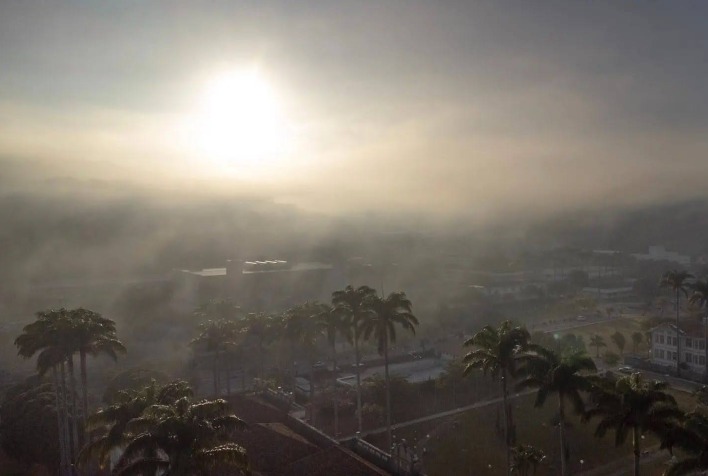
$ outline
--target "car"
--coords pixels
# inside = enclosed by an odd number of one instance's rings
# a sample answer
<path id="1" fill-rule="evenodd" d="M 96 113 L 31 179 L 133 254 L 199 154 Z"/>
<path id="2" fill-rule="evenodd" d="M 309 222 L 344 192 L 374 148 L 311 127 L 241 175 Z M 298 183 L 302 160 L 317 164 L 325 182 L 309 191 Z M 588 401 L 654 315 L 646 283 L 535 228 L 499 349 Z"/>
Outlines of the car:
<path id="1" fill-rule="evenodd" d="M 326 364 L 320 360 L 313 365 L 313 368 L 317 369 L 322 368 L 324 368 Z"/>
<path id="2" fill-rule="evenodd" d="M 617 369 L 617 371 L 623 373 L 627 374 L 631 374 L 635 371 L 634 370 L 632 367 L 626 366 L 622 366 Z"/>

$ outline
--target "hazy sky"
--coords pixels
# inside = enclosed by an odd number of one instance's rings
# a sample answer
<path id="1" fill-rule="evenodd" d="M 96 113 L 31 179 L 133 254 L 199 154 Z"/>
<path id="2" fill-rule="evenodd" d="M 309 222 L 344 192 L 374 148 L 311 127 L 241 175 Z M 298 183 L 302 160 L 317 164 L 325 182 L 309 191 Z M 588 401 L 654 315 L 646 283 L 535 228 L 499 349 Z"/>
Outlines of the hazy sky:
<path id="1" fill-rule="evenodd" d="M 43 175 L 111 180 L 163 188 L 183 187 L 192 190 L 239 190 L 327 212 L 372 209 L 418 211 L 485 218 L 503 212 L 522 212 L 583 206 L 602 207 L 705 195 L 708 182 L 708 3 L 700 1 L 668 2 L 640 1 L 454 1 L 206 2 L 88 1 L 43 2 L 7 0 L 0 3 L 0 156 L 24 163 Z M 256 68 L 273 92 L 288 139 L 269 160 L 248 164 L 215 160 L 198 147 L 193 131 L 208 83 L 222 74 Z"/>

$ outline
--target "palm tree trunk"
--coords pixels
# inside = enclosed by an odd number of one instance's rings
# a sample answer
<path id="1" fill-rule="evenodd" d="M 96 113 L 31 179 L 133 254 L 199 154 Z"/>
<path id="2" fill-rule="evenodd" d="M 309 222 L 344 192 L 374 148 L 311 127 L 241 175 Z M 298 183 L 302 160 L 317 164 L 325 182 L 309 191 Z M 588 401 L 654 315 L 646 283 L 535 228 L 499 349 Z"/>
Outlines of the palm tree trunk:
<path id="1" fill-rule="evenodd" d="M 77 455 L 82 443 L 79 441 L 78 428 L 78 415 L 77 392 L 77 387 L 74 369 L 73 355 L 70 355 L 67 360 L 71 389 L 72 419 L 72 431 L 73 439 L 75 443 L 76 453 Z"/>
<path id="2" fill-rule="evenodd" d="M 354 336 L 356 372 L 356 387 L 357 409 L 358 431 L 361 432 L 362 430 L 362 410 L 361 387 L 360 360 L 361 360 L 360 353 L 358 337 L 359 338 L 357 330 L 355 332 L 355 336 Z M 707 341 L 707 350 L 708 348 L 708 339 Z"/>
<path id="3" fill-rule="evenodd" d="M 86 353 L 84 350 L 80 350 L 80 368 L 82 388 L 82 405 L 83 409 L 82 422 L 85 429 L 86 426 L 86 420 L 88 413 L 88 406 L 87 383 L 87 362 Z"/>
<path id="4" fill-rule="evenodd" d="M 391 420 L 390 386 L 388 356 L 388 333 L 385 333 L 384 338 L 384 350 L 385 372 L 386 396 L 386 416 L 387 438 L 387 448 L 391 448 L 392 443 Z"/>
<path id="5" fill-rule="evenodd" d="M 677 345 L 677 375 L 679 378 L 681 373 L 680 368 L 681 355 L 680 348 L 680 344 L 679 321 L 679 290 L 677 287 L 676 292 L 676 323 Z"/>
<path id="6" fill-rule="evenodd" d="M 213 369 L 213 376 L 214 394 L 214 398 L 218 397 L 219 393 L 219 364 L 218 366 L 219 356 L 217 349 L 214 354 Z"/>
<path id="7" fill-rule="evenodd" d="M 264 371 L 264 357 L 263 338 L 259 339 L 259 377 L 263 379 Z"/>
<path id="8" fill-rule="evenodd" d="M 565 428 L 564 402 L 562 393 L 559 392 L 559 429 L 560 439 L 561 461 L 561 476 L 568 476 L 567 460 L 567 456 Z"/>
<path id="9" fill-rule="evenodd" d="M 56 402 L 55 402 L 57 418 L 58 437 L 60 453 L 60 476 L 66 476 L 68 473 L 68 460 L 67 441 L 65 437 L 64 421 L 62 417 L 63 416 L 62 407 L 63 409 L 62 398 L 60 391 L 60 385 L 56 365 L 52 366 L 52 367 L 52 375 L 54 383 L 55 397 Z"/>
<path id="10" fill-rule="evenodd" d="M 315 424 L 314 397 L 315 391 L 314 368 L 314 359 L 310 358 L 310 387 L 309 391 L 310 405 L 309 404 L 310 410 L 310 423 L 314 428 Z"/>
<path id="11" fill-rule="evenodd" d="M 226 381 L 227 395 L 230 396 L 231 394 L 231 373 L 232 375 L 231 369 L 231 357 L 228 353 L 226 356 Z"/>
<path id="12" fill-rule="evenodd" d="M 705 359 L 705 372 L 708 376 L 708 311 L 704 320 L 704 339 Z M 708 310 L 708 302 L 707 304 L 707 312 Z"/>
<path id="13" fill-rule="evenodd" d="M 60 377 L 61 397 L 62 407 L 63 431 L 66 442 L 69 468 L 73 465 L 74 457 L 74 449 L 72 444 L 70 431 L 69 429 L 68 398 L 66 384 L 65 362 L 60 363 Z M 69 469 L 69 473 L 73 472 Z"/>
<path id="14" fill-rule="evenodd" d="M 510 442 L 510 419 L 508 403 L 507 387 L 506 376 L 506 372 L 502 371 L 501 381 L 502 387 L 502 396 L 504 409 L 505 421 L 504 429 L 505 447 L 507 467 L 507 474 L 511 474 L 511 465 Z"/>
<path id="15" fill-rule="evenodd" d="M 639 430 L 636 425 L 633 429 L 633 443 L 634 465 L 634 476 L 640 476 L 640 439 Z"/>
<path id="16" fill-rule="evenodd" d="M 337 395 L 337 363 L 336 346 L 336 342 L 333 342 L 332 349 L 332 353 L 333 367 L 332 371 L 333 389 L 334 418 L 334 433 L 335 439 L 338 438 L 339 432 L 338 402 Z"/>

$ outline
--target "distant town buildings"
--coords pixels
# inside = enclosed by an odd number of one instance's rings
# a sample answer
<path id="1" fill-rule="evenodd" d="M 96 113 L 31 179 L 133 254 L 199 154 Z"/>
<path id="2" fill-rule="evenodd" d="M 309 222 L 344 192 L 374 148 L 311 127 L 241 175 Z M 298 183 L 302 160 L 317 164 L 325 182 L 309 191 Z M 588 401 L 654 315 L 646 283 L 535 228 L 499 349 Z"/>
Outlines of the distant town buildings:
<path id="1" fill-rule="evenodd" d="M 333 291 L 343 288 L 347 284 L 344 270 L 328 263 L 316 262 L 302 262 L 294 263 L 279 259 L 248 261 L 235 259 L 226 261 L 226 267 L 197 270 L 180 270 L 174 273 L 183 306 L 192 307 L 211 299 L 230 298 L 246 309 L 261 312 L 280 310 L 310 300 L 328 301 Z"/>
<path id="2" fill-rule="evenodd" d="M 664 246 L 660 245 L 649 246 L 649 250 L 647 254 L 636 253 L 631 255 L 636 259 L 642 261 L 667 261 L 676 263 L 684 267 L 689 267 L 691 264 L 691 260 L 690 256 L 682 255 L 677 252 L 671 251 L 667 251 Z"/>

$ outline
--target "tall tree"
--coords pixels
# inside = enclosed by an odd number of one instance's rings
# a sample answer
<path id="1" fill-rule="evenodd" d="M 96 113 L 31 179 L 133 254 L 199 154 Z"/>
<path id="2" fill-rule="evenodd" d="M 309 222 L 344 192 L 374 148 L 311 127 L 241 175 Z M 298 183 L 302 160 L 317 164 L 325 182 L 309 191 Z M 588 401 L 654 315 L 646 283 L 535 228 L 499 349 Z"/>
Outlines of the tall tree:
<path id="1" fill-rule="evenodd" d="M 84 423 L 88 414 L 87 356 L 107 355 L 116 362 L 119 354 L 126 354 L 126 349 L 122 342 L 117 339 L 115 322 L 96 312 L 82 308 L 70 310 L 70 317 L 73 322 L 74 328 L 72 344 L 79 353 L 82 390 L 83 417 Z"/>
<path id="2" fill-rule="evenodd" d="M 243 330 L 248 338 L 252 338 L 256 341 L 258 354 L 258 367 L 259 377 L 263 378 L 264 370 L 265 344 L 272 335 L 274 327 L 274 320 L 271 315 L 263 313 L 251 313 L 246 316 L 243 322 Z"/>
<path id="3" fill-rule="evenodd" d="M 6 389 L 0 409 L 0 446 L 7 455 L 27 466 L 27 471 L 30 465 L 38 463 L 46 467 L 48 474 L 56 474 L 60 464 L 59 457 L 61 453 L 59 446 L 61 440 L 57 438 L 58 432 L 58 420 L 56 394 L 54 385 L 37 376 L 33 376 Z"/>
<path id="4" fill-rule="evenodd" d="M 347 286 L 344 290 L 336 291 L 332 295 L 332 304 L 335 308 L 335 312 L 340 313 L 350 327 L 355 353 L 356 386 L 357 402 L 357 413 L 358 431 L 362 432 L 362 411 L 361 388 L 361 354 L 360 350 L 361 328 L 361 322 L 367 317 L 370 312 L 369 305 L 371 301 L 376 295 L 376 290 L 367 286 L 361 286 L 355 289 L 351 286 Z"/>
<path id="5" fill-rule="evenodd" d="M 336 349 L 337 337 L 341 335 L 351 341 L 350 330 L 348 323 L 342 314 L 338 312 L 332 307 L 323 308 L 323 312 L 319 315 L 320 320 L 319 324 L 323 331 L 331 351 L 332 365 L 332 388 L 334 415 L 334 433 L 336 439 L 339 434 L 338 394 L 337 389 L 337 354 Z"/>
<path id="6" fill-rule="evenodd" d="M 638 350 L 638 346 L 643 342 L 644 336 L 641 332 L 637 331 L 633 333 L 632 333 L 631 337 L 633 346 L 633 352 L 636 354 Z"/>
<path id="7" fill-rule="evenodd" d="M 315 364 L 317 348 L 317 340 L 323 335 L 320 323 L 323 315 L 329 312 L 329 307 L 325 304 L 317 302 L 306 302 L 306 303 L 296 306 L 286 311 L 285 322 L 285 335 L 303 351 L 307 358 L 310 371 L 309 406 L 310 420 L 313 425 L 315 424 L 314 398 L 315 394 Z"/>
<path id="8" fill-rule="evenodd" d="M 130 433 L 127 428 L 129 422 L 140 417 L 144 411 L 153 405 L 171 405 L 181 398 L 192 397 L 193 393 L 191 388 L 186 382 L 177 380 L 160 386 L 153 380 L 150 384 L 138 390 L 119 391 L 112 402 L 105 409 L 100 409 L 88 418 L 87 429 L 93 436 L 92 440 L 82 448 L 78 458 L 79 467 L 87 467 L 88 462 L 97 462 L 100 468 L 104 469 L 108 465 L 111 452 L 125 446 L 130 439 Z"/>
<path id="9" fill-rule="evenodd" d="M 233 471 L 248 472 L 249 465 L 245 450 L 228 440 L 233 431 L 244 429 L 246 424 L 234 415 L 230 413 L 228 403 L 220 399 L 209 401 L 192 402 L 187 396 L 170 405 L 153 405 L 144 410 L 141 416 L 130 421 L 126 427 L 132 436 L 115 466 L 114 474 L 119 475 L 148 474 L 167 474 L 175 476 L 202 475 L 213 474 L 217 468 L 227 466 Z"/>
<path id="10" fill-rule="evenodd" d="M 692 292 L 689 301 L 700 308 L 704 308 L 706 315 L 702 318 L 704 333 L 704 346 L 705 352 L 706 374 L 708 374 L 708 279 L 704 278 L 696 281 L 691 285 Z"/>
<path id="11" fill-rule="evenodd" d="M 566 419 L 566 403 L 569 401 L 576 413 L 582 414 L 584 410 L 584 402 L 581 396 L 581 392 L 590 390 L 591 386 L 590 380 L 581 372 L 588 371 L 597 371 L 593 359 L 582 353 L 572 354 L 562 357 L 555 352 L 541 347 L 535 347 L 533 354 L 526 359 L 522 371 L 525 376 L 517 388 L 537 388 L 535 406 L 539 407 L 543 405 L 549 395 L 554 393 L 558 395 L 559 429 L 562 476 L 569 476 L 567 443 L 565 431 Z"/>
<path id="12" fill-rule="evenodd" d="M 598 358 L 600 357 L 599 352 L 600 347 L 606 347 L 606 344 L 603 337 L 600 335 L 593 335 L 590 340 L 590 346 L 596 348 L 596 357 Z"/>
<path id="13" fill-rule="evenodd" d="M 58 416 L 58 428 L 60 444 L 60 471 L 62 475 L 70 473 L 70 465 L 74 462 L 78 441 L 78 432 L 77 425 L 78 415 L 75 397 L 75 388 L 72 392 L 75 398 L 71 397 L 66 384 L 66 365 L 74 350 L 72 346 L 73 334 L 73 327 L 68 310 L 61 309 L 36 312 L 37 319 L 23 328 L 23 333 L 15 339 L 15 344 L 18 349 L 18 355 L 24 358 L 30 358 L 37 354 L 37 369 L 41 376 L 51 369 L 55 384 L 55 388 Z M 70 408 L 70 400 L 75 404 Z M 74 382 L 72 374 L 69 379 Z"/>
<path id="14" fill-rule="evenodd" d="M 680 426 L 673 428 L 671 433 L 672 441 L 672 446 L 678 447 L 683 450 L 684 456 L 680 459 L 672 459 L 668 469 L 664 472 L 664 476 L 684 476 L 700 474 L 708 470 L 708 416 L 697 410 L 686 415 L 683 419 Z"/>
<path id="15" fill-rule="evenodd" d="M 685 271 L 671 270 L 664 273 L 660 282 L 660 286 L 663 287 L 670 288 L 675 294 L 676 322 L 677 354 L 676 372 L 679 377 L 680 375 L 681 365 L 681 354 L 680 325 L 679 319 L 680 313 L 680 295 L 688 296 L 689 285 L 688 280 L 692 279 L 695 276 Z"/>
<path id="16" fill-rule="evenodd" d="M 466 364 L 465 375 L 469 374 L 474 369 L 481 369 L 485 375 L 489 374 L 494 378 L 499 378 L 501 385 L 505 419 L 505 440 L 507 463 L 507 473 L 511 471 L 511 448 L 513 444 L 511 407 L 508 403 L 508 390 L 509 378 L 517 375 L 517 369 L 520 355 L 528 349 L 530 337 L 529 333 L 524 327 L 514 327 L 511 321 L 506 320 L 497 328 L 488 325 L 464 343 L 464 347 L 474 347 L 462 360 Z"/>
<path id="17" fill-rule="evenodd" d="M 235 321 L 222 319 L 216 320 L 209 320 L 198 325 L 199 335 L 191 341 L 190 345 L 196 348 L 200 348 L 207 352 L 212 354 L 212 369 L 214 390 L 214 394 L 218 396 L 220 392 L 220 378 L 222 371 L 222 359 L 224 355 L 233 346 L 235 346 L 239 337 L 239 330 L 238 325 Z M 226 379 L 227 391 L 230 395 L 230 367 L 227 367 L 227 374 Z M 227 365 L 231 361 L 227 357 Z"/>
<path id="18" fill-rule="evenodd" d="M 396 327 L 399 326 L 415 335 L 415 327 L 419 324 L 418 319 L 412 314 L 412 303 L 406 296 L 404 292 L 394 292 L 384 298 L 376 296 L 370 297 L 368 305 L 372 312 L 368 314 L 361 323 L 361 331 L 364 339 L 372 337 L 378 342 L 378 352 L 384 356 L 384 363 L 386 386 L 386 415 L 387 437 L 387 447 L 391 446 L 392 442 L 391 431 L 391 410 L 389 364 L 389 344 L 396 342 Z"/>
<path id="19" fill-rule="evenodd" d="M 597 416 L 601 418 L 596 429 L 595 435 L 602 438 L 609 429 L 614 430 L 616 447 L 623 444 L 631 431 L 634 459 L 634 476 L 640 476 L 641 436 L 648 431 L 662 438 L 665 434 L 670 423 L 681 418 L 683 414 L 677 407 L 675 399 L 665 391 L 668 387 L 667 383 L 656 381 L 645 381 L 638 372 L 619 379 L 615 382 L 601 381 L 593 390 L 591 397 L 592 407 L 583 417 L 589 419 Z"/>
<path id="20" fill-rule="evenodd" d="M 614 332 L 610 337 L 615 345 L 619 351 L 620 355 L 623 355 L 624 349 L 626 345 L 626 340 L 625 335 L 618 331 Z"/>

